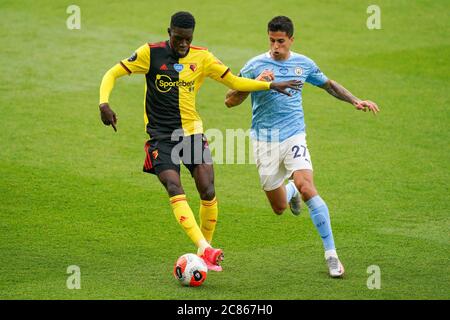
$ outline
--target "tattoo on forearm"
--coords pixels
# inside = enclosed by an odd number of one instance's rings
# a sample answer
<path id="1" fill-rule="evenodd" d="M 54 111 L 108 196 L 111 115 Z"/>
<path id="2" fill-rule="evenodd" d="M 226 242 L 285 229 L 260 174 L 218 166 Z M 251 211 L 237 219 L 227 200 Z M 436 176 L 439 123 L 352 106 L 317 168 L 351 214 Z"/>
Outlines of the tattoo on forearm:
<path id="1" fill-rule="evenodd" d="M 335 97 L 339 99 L 347 102 L 352 103 L 355 101 L 359 100 L 358 98 L 354 96 L 351 92 L 338 83 L 334 81 L 330 81 L 329 85 L 326 86 L 325 89 L 328 93 Z"/>

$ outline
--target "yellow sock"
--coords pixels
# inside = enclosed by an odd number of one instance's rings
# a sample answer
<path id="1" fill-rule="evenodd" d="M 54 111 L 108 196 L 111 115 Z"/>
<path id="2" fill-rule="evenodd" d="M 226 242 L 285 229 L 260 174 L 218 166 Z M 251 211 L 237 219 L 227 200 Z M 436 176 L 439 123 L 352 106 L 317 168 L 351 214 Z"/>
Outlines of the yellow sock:
<path id="1" fill-rule="evenodd" d="M 188 203 L 187 204 L 186 195 L 182 194 L 170 198 L 170 203 L 175 216 L 177 220 L 191 240 L 192 240 L 197 247 L 200 247 L 202 242 L 205 240 L 203 235 L 196 221 L 192 211 Z"/>
<path id="2" fill-rule="evenodd" d="M 209 201 L 205 200 L 201 200 L 200 213 L 200 222 L 201 220 L 200 227 L 201 231 L 207 241 L 211 243 L 215 229 L 217 221 L 218 215 L 218 208 L 217 199 L 215 198 Z"/>

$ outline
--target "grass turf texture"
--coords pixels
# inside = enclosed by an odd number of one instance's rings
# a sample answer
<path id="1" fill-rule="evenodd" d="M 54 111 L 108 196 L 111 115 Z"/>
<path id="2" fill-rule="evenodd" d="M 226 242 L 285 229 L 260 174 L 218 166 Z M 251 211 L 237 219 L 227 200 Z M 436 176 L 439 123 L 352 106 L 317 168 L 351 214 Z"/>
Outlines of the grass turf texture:
<path id="1" fill-rule="evenodd" d="M 5 1 L 0 4 L 0 37 L 2 41 L 0 95 L 0 299 L 449 299 L 449 122 L 449 72 L 450 38 L 447 1 L 377 1 L 381 8 L 382 30 L 367 30 L 366 25 L 368 1 L 279 1 L 275 2 L 239 1 L 221 3 L 202 1 L 128 4 L 123 1 L 76 1 L 81 9 L 81 30 L 66 29 L 66 1 Z M 236 73 L 249 58 L 267 50 L 266 23 L 273 15 L 286 14 L 292 18 L 296 26 L 294 50 L 312 57 L 329 77 L 342 83 L 358 96 L 376 101 L 383 110 L 378 117 L 360 112 L 308 84 L 303 91 L 309 145 L 314 164 L 316 185 L 329 207 L 338 252 L 346 268 L 346 279 L 335 280 L 328 278 L 321 243 L 305 207 L 301 217 L 273 215 L 260 188 L 255 165 L 215 165 L 220 214 L 214 244 L 225 249 L 224 273 L 210 273 L 202 288 L 181 288 L 171 274 L 177 257 L 195 249 L 174 219 L 166 194 L 156 178 L 142 173 L 144 133 L 142 116 L 143 76 L 118 79 L 110 104 L 119 116 L 118 133 L 101 124 L 97 107 L 99 84 L 104 72 L 143 43 L 165 40 L 170 15 L 177 10 L 191 10 L 197 19 L 194 44 L 207 47 Z M 198 96 L 198 107 L 207 128 L 249 128 L 251 117 L 249 102 L 231 111 L 223 105 L 225 87 L 208 79 Z M 81 290 L 66 289 L 66 267 L 77 264 L 81 269 Z M 183 183 L 192 209 L 197 213 L 200 201 L 187 171 L 183 169 Z M 366 285 L 368 265 L 381 267 L 381 290 L 369 290 Z"/>

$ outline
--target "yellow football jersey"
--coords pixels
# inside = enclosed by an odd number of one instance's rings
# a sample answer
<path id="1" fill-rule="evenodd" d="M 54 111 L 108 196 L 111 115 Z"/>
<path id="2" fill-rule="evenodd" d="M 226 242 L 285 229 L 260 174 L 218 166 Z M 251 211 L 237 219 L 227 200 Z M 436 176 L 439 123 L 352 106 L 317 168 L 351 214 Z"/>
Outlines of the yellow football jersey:
<path id="1" fill-rule="evenodd" d="M 203 133 L 202 121 L 196 109 L 196 95 L 207 76 L 221 82 L 230 69 L 224 65 L 205 48 L 192 46 L 185 57 L 179 58 L 171 49 L 169 43 L 165 42 L 146 44 L 140 47 L 130 58 L 122 60 L 120 64 L 129 73 L 146 74 L 145 115 L 146 129 L 151 138 L 170 137 L 175 129 L 183 129 L 185 135 Z"/>

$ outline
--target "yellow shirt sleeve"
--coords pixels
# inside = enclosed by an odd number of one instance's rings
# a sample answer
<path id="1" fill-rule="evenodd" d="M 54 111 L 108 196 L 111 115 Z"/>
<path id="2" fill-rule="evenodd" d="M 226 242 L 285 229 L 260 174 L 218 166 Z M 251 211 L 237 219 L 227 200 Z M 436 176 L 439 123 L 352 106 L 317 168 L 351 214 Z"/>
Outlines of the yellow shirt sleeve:
<path id="1" fill-rule="evenodd" d="M 100 88 L 100 104 L 104 103 L 108 103 L 110 95 L 115 83 L 116 79 L 125 75 L 133 73 L 140 74 L 144 74 L 148 72 L 150 65 L 150 47 L 146 44 L 136 50 L 136 51 L 130 58 L 122 60 L 119 64 L 117 64 L 106 72 L 102 80 Z"/>
<path id="2" fill-rule="evenodd" d="M 270 82 L 260 81 L 239 77 L 236 76 L 231 73 L 230 69 L 226 66 L 210 52 L 207 52 L 207 56 L 205 62 L 205 75 L 212 78 L 217 81 L 221 82 L 230 88 L 234 90 L 249 92 L 251 91 L 270 90 Z"/>
<path id="3" fill-rule="evenodd" d="M 228 72 L 229 68 L 226 66 L 210 52 L 206 51 L 206 57 L 204 63 L 204 68 L 205 76 L 209 77 L 217 81 L 220 81 L 224 75 Z"/>
<path id="4" fill-rule="evenodd" d="M 115 82 L 115 80 L 119 77 L 121 77 L 128 74 L 126 70 L 119 64 L 117 64 L 114 66 L 106 72 L 102 80 L 100 87 L 100 99 L 99 104 L 106 103 L 108 103 L 110 94 L 114 86 Z"/>
<path id="5" fill-rule="evenodd" d="M 148 44 L 144 44 L 134 52 L 132 56 L 127 59 L 120 61 L 120 65 L 126 70 L 128 74 L 134 73 L 139 74 L 144 74 L 148 73 L 150 65 L 150 48 Z"/>
<path id="6" fill-rule="evenodd" d="M 227 72 L 220 81 L 231 89 L 243 92 L 250 92 L 255 91 L 270 90 L 270 82 L 260 81 L 236 76 L 230 72 Z"/>

